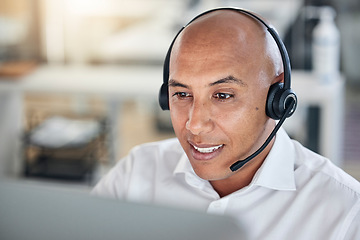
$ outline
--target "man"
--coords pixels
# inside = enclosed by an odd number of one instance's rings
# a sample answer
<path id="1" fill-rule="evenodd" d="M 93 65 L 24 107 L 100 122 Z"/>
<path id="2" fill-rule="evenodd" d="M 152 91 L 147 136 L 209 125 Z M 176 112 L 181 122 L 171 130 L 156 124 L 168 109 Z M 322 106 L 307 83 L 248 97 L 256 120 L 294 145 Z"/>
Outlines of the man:
<path id="1" fill-rule="evenodd" d="M 284 81 L 283 63 L 279 49 L 273 38 L 261 22 L 245 13 L 230 9 L 212 11 L 194 20 L 177 37 L 170 52 L 168 86 L 168 102 L 173 126 L 177 138 L 155 143 L 150 143 L 134 148 L 128 156 L 117 164 L 98 184 L 93 190 L 94 194 L 130 200 L 198 209 L 211 213 L 233 215 L 249 232 L 250 239 L 360 239 L 360 184 L 334 165 L 328 160 L 306 149 L 298 143 L 289 139 L 284 130 L 280 129 L 275 138 L 270 138 L 269 144 L 252 159 L 235 171 L 229 169 L 232 164 L 251 155 L 261 147 L 275 127 L 276 121 L 266 115 L 267 96 L 271 85 Z"/>

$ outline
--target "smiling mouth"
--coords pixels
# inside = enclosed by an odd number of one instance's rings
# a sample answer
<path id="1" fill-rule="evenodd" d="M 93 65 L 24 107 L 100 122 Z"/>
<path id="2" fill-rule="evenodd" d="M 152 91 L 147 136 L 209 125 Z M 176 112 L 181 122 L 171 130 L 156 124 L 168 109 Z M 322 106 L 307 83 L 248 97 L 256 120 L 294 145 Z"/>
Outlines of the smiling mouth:
<path id="1" fill-rule="evenodd" d="M 211 153 L 219 149 L 224 145 L 222 144 L 220 145 L 211 147 L 203 148 L 202 148 L 192 145 L 194 148 L 196 150 L 201 153 Z"/>

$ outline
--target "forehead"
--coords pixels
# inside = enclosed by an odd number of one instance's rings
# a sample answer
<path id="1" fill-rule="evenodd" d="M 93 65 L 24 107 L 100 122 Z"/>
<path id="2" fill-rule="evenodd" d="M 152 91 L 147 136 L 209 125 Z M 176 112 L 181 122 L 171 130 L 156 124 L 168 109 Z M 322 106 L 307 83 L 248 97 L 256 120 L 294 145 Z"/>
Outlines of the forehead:
<path id="1" fill-rule="evenodd" d="M 181 33 L 175 42 L 171 53 L 169 71 L 170 69 L 170 77 L 178 80 L 187 79 L 191 76 L 198 79 L 204 78 L 213 81 L 232 75 L 243 80 L 247 74 L 260 71 L 259 64 L 263 55 L 264 45 L 262 40 L 264 32 L 259 29 L 258 23 L 249 17 L 237 12 L 227 11 L 229 14 L 221 14 L 217 13 L 210 16 L 205 16 L 191 24 Z M 234 20 L 230 25 L 229 20 Z"/>
<path id="2" fill-rule="evenodd" d="M 238 83 L 247 84 L 261 72 L 261 64 L 247 52 L 243 52 L 238 48 L 214 44 L 205 45 L 193 43 L 186 46 L 182 46 L 175 50 L 173 55 L 171 57 L 170 63 L 169 80 L 173 79 L 183 83 L 196 83 L 209 85 L 220 80 L 228 79 L 226 81 L 221 81 L 221 83 L 236 84 Z M 236 79 L 240 81 L 233 81 Z"/>

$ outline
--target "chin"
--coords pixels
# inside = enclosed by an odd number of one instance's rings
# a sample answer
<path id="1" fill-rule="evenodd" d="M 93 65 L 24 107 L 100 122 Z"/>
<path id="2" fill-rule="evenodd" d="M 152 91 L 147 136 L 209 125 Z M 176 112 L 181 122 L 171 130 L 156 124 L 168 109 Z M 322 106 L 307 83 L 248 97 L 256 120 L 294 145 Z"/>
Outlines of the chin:
<path id="1" fill-rule="evenodd" d="M 209 181 L 213 181 L 222 180 L 227 178 L 231 176 L 231 169 L 227 170 L 221 169 L 223 170 L 215 169 L 217 170 L 204 169 L 194 168 L 196 175 L 205 180 Z"/>
<path id="2" fill-rule="evenodd" d="M 231 176 L 232 175 L 232 171 L 230 169 L 230 165 L 228 166 L 223 164 L 219 164 L 219 161 L 214 160 L 214 159 L 207 161 L 208 160 L 200 161 L 192 158 L 192 155 L 187 153 L 188 157 L 188 158 L 193 169 L 197 176 L 205 180 L 211 181 L 222 180 L 227 178 Z"/>

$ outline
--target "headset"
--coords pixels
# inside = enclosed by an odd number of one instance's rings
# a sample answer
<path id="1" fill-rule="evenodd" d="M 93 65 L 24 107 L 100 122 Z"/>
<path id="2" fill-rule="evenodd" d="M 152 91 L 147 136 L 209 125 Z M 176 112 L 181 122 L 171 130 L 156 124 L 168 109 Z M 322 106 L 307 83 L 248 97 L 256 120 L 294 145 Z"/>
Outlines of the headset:
<path id="1" fill-rule="evenodd" d="M 284 73 L 284 83 L 276 83 L 270 86 L 267 97 L 266 106 L 266 112 L 267 116 L 275 120 L 279 120 L 274 129 L 261 147 L 251 155 L 243 160 L 239 160 L 229 167 L 232 171 L 236 171 L 263 151 L 270 142 L 285 120 L 287 118 L 291 116 L 295 111 L 297 104 L 297 97 L 295 93 L 291 88 L 291 69 L 290 60 L 284 44 L 275 29 L 271 28 L 265 21 L 253 13 L 241 8 L 223 7 L 225 8 L 217 8 L 206 11 L 196 16 L 186 25 L 180 29 L 171 43 L 166 55 L 163 68 L 163 83 L 159 92 L 159 103 L 162 110 L 169 110 L 169 96 L 168 89 L 169 69 L 170 57 L 172 49 L 176 39 L 183 30 L 195 20 L 209 13 L 220 10 L 230 10 L 245 14 L 251 17 L 264 25 L 273 38 L 277 45 L 281 55 Z"/>

